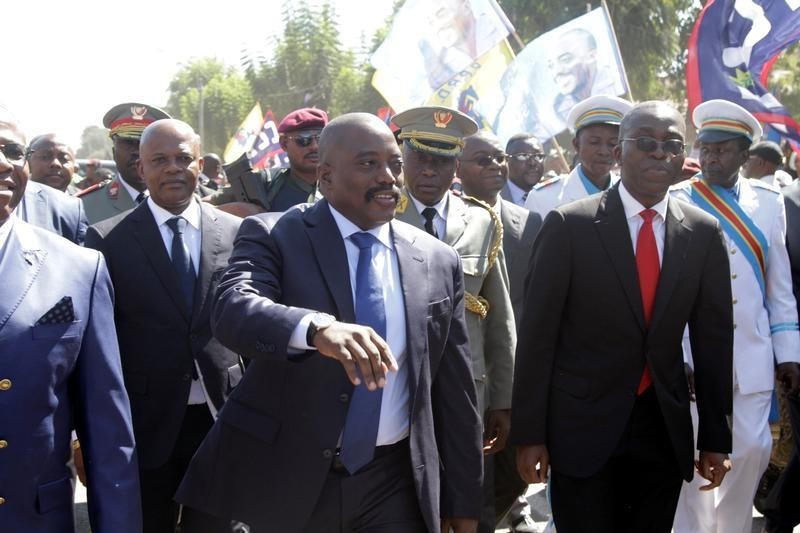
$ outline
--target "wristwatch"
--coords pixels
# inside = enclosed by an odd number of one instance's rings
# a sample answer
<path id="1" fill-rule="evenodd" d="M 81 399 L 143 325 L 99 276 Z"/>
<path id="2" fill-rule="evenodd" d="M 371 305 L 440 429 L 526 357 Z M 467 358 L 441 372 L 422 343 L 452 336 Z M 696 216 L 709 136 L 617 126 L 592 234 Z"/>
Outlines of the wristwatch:
<path id="1" fill-rule="evenodd" d="M 314 347 L 313 339 L 317 332 L 330 326 L 337 319 L 333 316 L 325 313 L 313 313 L 307 330 L 306 342 L 308 346 Z"/>

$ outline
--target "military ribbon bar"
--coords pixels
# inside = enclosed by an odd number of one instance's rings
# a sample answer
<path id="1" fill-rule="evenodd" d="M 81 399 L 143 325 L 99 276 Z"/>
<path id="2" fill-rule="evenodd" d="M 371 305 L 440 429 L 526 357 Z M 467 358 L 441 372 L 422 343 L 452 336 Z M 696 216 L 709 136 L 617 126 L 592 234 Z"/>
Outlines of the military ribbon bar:
<path id="1" fill-rule="evenodd" d="M 765 297 L 766 258 L 769 245 L 767 239 L 751 219 L 738 204 L 730 193 L 720 186 L 710 184 L 704 180 L 695 178 L 692 182 L 692 189 L 691 196 L 696 205 L 716 218 L 720 223 L 724 231 L 736 244 L 752 267 L 763 296 Z"/>

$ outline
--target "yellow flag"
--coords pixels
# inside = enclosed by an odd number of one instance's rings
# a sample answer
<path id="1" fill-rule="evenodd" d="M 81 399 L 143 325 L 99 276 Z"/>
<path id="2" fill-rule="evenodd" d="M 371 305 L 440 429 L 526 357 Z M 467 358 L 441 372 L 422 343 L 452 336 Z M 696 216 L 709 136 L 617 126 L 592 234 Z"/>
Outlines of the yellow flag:
<path id="1" fill-rule="evenodd" d="M 262 127 L 263 121 L 263 115 L 260 104 L 256 103 L 254 107 L 245 118 L 227 145 L 224 152 L 223 157 L 226 163 L 232 162 L 238 158 L 245 152 L 251 148 Z"/>

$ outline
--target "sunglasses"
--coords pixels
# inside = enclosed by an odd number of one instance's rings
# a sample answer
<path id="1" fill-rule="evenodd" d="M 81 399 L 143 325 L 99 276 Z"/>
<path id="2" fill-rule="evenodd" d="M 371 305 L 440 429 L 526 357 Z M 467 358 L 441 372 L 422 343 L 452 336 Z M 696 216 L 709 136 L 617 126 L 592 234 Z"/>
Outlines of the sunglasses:
<path id="1" fill-rule="evenodd" d="M 488 167 L 494 163 L 499 165 L 503 165 L 506 161 L 508 157 L 506 154 L 493 154 L 491 155 L 485 155 L 477 157 L 467 161 L 473 162 L 482 167 Z"/>
<path id="2" fill-rule="evenodd" d="M 654 138 L 646 136 L 635 138 L 623 138 L 622 141 L 632 141 L 636 143 L 636 146 L 641 152 L 652 153 L 660 149 L 667 153 L 674 155 L 680 155 L 684 153 L 685 146 L 684 142 L 678 139 L 668 139 L 664 141 L 659 141 Z"/>
<path id="3" fill-rule="evenodd" d="M 303 135 L 286 136 L 287 138 L 295 142 L 298 146 L 302 147 L 306 147 L 312 144 L 313 141 L 319 142 L 320 134 L 305 134 Z"/>
<path id="4" fill-rule="evenodd" d="M 9 143 L 5 144 L 0 144 L 0 150 L 8 161 L 18 162 L 23 160 L 25 156 L 25 146 L 21 145 L 17 143 Z"/>
<path id="5" fill-rule="evenodd" d="M 546 155 L 542 153 L 519 153 L 517 154 L 512 154 L 508 156 L 510 158 L 520 162 L 525 162 L 532 159 L 535 161 L 540 163 L 544 161 L 546 157 Z"/>

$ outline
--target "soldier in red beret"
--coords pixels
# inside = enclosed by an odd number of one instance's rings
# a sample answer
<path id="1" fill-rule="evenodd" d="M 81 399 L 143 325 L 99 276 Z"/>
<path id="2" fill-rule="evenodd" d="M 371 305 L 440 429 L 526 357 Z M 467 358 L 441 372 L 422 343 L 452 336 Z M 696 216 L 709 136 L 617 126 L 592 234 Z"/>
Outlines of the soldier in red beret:
<path id="1" fill-rule="evenodd" d="M 239 178 L 235 173 L 228 172 L 233 186 L 224 189 L 210 197 L 209 201 L 216 205 L 237 202 L 243 198 L 236 194 L 236 179 L 249 180 L 249 184 L 243 184 L 242 189 L 247 191 L 248 200 L 255 200 L 261 206 L 255 211 L 282 212 L 295 205 L 308 202 L 315 202 L 317 198 L 318 141 L 321 130 L 328 122 L 328 115 L 324 110 L 313 108 L 301 108 L 288 113 L 278 126 L 281 147 L 286 152 L 290 164 L 289 168 L 280 168 L 254 172 L 248 172 Z M 262 189 L 256 198 L 250 198 L 250 191 L 255 187 Z"/>

